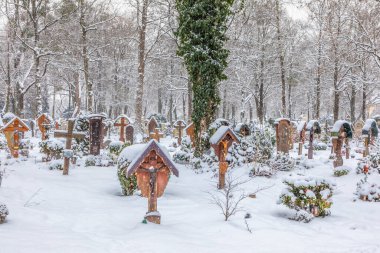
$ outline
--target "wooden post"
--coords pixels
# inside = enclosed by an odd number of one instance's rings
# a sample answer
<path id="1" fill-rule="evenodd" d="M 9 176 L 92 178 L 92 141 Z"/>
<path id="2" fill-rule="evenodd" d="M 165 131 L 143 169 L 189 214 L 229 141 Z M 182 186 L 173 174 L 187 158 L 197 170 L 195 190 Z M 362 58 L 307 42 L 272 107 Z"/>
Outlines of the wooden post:
<path id="1" fill-rule="evenodd" d="M 369 155 L 369 135 L 365 135 L 365 137 L 363 134 L 364 140 L 364 146 L 365 148 L 363 152 L 363 157 L 365 157 Z"/>
<path id="2" fill-rule="evenodd" d="M 227 152 L 227 148 L 228 142 L 226 141 L 222 141 L 219 145 L 220 152 L 219 159 L 219 180 L 218 189 L 224 189 L 225 185 L 225 175 L 227 171 L 228 167 L 228 162 L 225 161 L 226 156 Z"/>
<path id="3" fill-rule="evenodd" d="M 337 167 L 342 166 L 343 164 L 342 154 L 341 149 L 342 149 L 343 141 L 341 137 L 339 135 L 339 137 L 335 139 L 334 137 L 333 142 L 333 143 L 335 142 L 334 148 L 335 154 L 336 155 L 335 159 L 333 163 L 334 168 Z"/>
<path id="4" fill-rule="evenodd" d="M 312 127 L 310 131 L 309 141 L 308 154 L 308 159 L 313 159 L 313 147 L 314 131 L 314 127 Z"/>
<path id="5" fill-rule="evenodd" d="M 176 127 L 178 130 L 178 145 L 181 145 L 182 141 L 182 130 L 183 128 L 182 121 L 178 121 L 178 123 Z"/>
<path id="6" fill-rule="evenodd" d="M 349 159 L 350 157 L 350 152 L 349 139 L 347 138 L 345 138 L 346 153 L 346 159 Z"/>

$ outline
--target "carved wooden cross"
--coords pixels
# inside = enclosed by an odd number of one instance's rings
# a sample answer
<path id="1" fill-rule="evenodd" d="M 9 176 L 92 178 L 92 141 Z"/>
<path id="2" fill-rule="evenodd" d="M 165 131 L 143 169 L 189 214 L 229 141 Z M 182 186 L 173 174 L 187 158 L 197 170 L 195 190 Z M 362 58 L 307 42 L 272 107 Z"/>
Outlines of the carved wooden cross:
<path id="1" fill-rule="evenodd" d="M 120 123 L 115 123 L 114 126 L 120 127 L 120 135 L 119 140 L 123 142 L 125 142 L 125 127 L 129 125 L 126 122 L 124 117 L 121 117 L 121 119 Z"/>
<path id="2" fill-rule="evenodd" d="M 150 136 L 151 139 L 154 139 L 158 142 L 160 142 L 160 137 L 163 135 L 159 132 L 159 128 L 155 128 L 154 133 L 151 133 Z"/>
<path id="3" fill-rule="evenodd" d="M 182 141 L 182 131 L 184 126 L 182 125 L 182 121 L 178 121 L 177 125 L 175 126 L 178 131 L 178 145 L 181 145 Z"/>
<path id="4" fill-rule="evenodd" d="M 76 122 L 72 119 L 71 118 L 68 122 L 68 127 L 67 131 L 62 130 L 54 131 L 54 137 L 57 138 L 66 138 L 66 144 L 65 149 L 67 150 L 71 150 L 72 140 L 72 138 L 83 139 L 85 138 L 86 134 L 83 133 L 73 132 L 74 126 L 74 122 Z M 70 158 L 72 158 L 67 155 L 65 155 L 64 158 L 64 162 L 63 175 L 68 175 L 69 170 L 69 166 Z"/>

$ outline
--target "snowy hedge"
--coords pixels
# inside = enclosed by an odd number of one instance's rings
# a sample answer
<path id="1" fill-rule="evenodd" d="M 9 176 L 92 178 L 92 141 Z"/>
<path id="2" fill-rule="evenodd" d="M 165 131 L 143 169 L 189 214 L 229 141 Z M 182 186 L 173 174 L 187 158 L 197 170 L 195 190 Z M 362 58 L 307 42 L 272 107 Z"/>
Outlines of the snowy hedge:
<path id="1" fill-rule="evenodd" d="M 0 204 L 0 224 L 4 222 L 6 218 L 9 213 L 9 212 L 6 205 L 1 203 Z"/>
<path id="2" fill-rule="evenodd" d="M 282 182 L 287 186 L 283 191 L 280 196 L 279 201 L 280 204 L 283 204 L 292 209 L 294 209 L 298 212 L 301 211 L 302 213 L 306 212 L 314 216 L 326 216 L 330 214 L 329 208 L 331 207 L 332 203 L 331 199 L 335 185 L 329 181 L 325 179 L 321 178 L 310 177 L 300 176 L 302 177 L 290 178 L 286 179 Z M 300 213 L 299 213 L 293 218 L 300 221 Z M 310 221 L 309 217 L 305 217 L 304 221 L 306 222 Z"/>
<path id="3" fill-rule="evenodd" d="M 374 201 L 376 202 L 380 201 L 380 185 L 377 184 L 372 182 L 368 182 L 368 177 L 366 176 L 365 178 L 359 181 L 359 183 L 357 183 L 357 188 L 355 194 L 357 197 L 358 198 L 365 201 L 370 201 L 370 202 Z"/>

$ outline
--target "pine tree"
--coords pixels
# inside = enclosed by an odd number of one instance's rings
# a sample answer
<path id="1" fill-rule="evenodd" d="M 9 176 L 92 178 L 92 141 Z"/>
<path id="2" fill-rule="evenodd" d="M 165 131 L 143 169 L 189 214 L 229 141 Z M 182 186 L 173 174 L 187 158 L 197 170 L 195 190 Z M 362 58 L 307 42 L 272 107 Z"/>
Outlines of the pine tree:
<path id="1" fill-rule="evenodd" d="M 176 35 L 179 40 L 179 46 L 177 54 L 183 57 L 192 87 L 193 95 L 193 105 L 192 118 L 195 128 L 195 140 L 196 153 L 200 154 L 201 150 L 201 136 L 204 131 L 208 129 L 209 124 L 214 120 L 215 111 L 220 103 L 218 84 L 227 78 L 223 72 L 227 66 L 227 58 L 229 54 L 228 50 L 224 48 L 224 44 L 227 40 L 226 34 L 228 17 L 231 15 L 231 6 L 235 0 L 176 0 L 176 7 L 179 13 L 179 26 Z"/>

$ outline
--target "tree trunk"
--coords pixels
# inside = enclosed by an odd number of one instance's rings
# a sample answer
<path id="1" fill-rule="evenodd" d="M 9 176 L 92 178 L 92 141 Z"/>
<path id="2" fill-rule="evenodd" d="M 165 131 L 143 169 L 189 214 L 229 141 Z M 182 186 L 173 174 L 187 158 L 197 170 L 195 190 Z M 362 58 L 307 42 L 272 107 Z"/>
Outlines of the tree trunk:
<path id="1" fill-rule="evenodd" d="M 80 24 L 82 33 L 81 36 L 82 49 L 83 65 L 84 78 L 86 90 L 86 108 L 89 113 L 93 113 L 93 89 L 92 84 L 89 80 L 89 63 L 88 46 L 87 27 L 85 17 L 85 0 L 80 0 Z"/>
<path id="2" fill-rule="evenodd" d="M 192 121 L 191 117 L 192 111 L 192 84 L 189 79 L 187 87 L 188 95 L 188 121 Z"/>
<path id="3" fill-rule="evenodd" d="M 281 30 L 281 26 L 280 17 L 281 13 L 279 0 L 276 0 L 276 19 L 277 33 L 278 51 L 281 79 L 281 96 L 282 108 L 281 112 L 283 116 L 286 115 L 286 91 L 285 72 L 284 59 L 283 44 L 282 46 L 283 40 Z"/>
<path id="4" fill-rule="evenodd" d="M 144 87 L 145 64 L 145 46 L 147 21 L 148 1 L 150 0 L 142 0 L 143 3 L 141 17 L 141 26 L 139 26 L 139 35 L 138 58 L 138 83 L 136 95 L 135 108 L 136 122 L 138 130 L 142 131 L 143 127 L 142 120 L 143 101 Z"/>
<path id="5" fill-rule="evenodd" d="M 318 120 L 320 117 L 320 113 L 321 93 L 321 82 L 322 62 L 322 27 L 320 27 L 318 39 L 318 51 L 317 62 L 316 89 L 316 95 L 315 112 L 315 116 L 314 118 Z"/>
<path id="6" fill-rule="evenodd" d="M 351 91 L 350 108 L 350 113 L 351 121 L 353 124 L 356 120 L 355 106 L 356 104 L 356 93 L 357 93 L 355 85 L 352 85 L 351 87 Z"/>
<path id="7" fill-rule="evenodd" d="M 158 113 L 161 114 L 162 114 L 162 106 L 163 108 L 162 99 L 162 88 L 158 88 Z"/>

